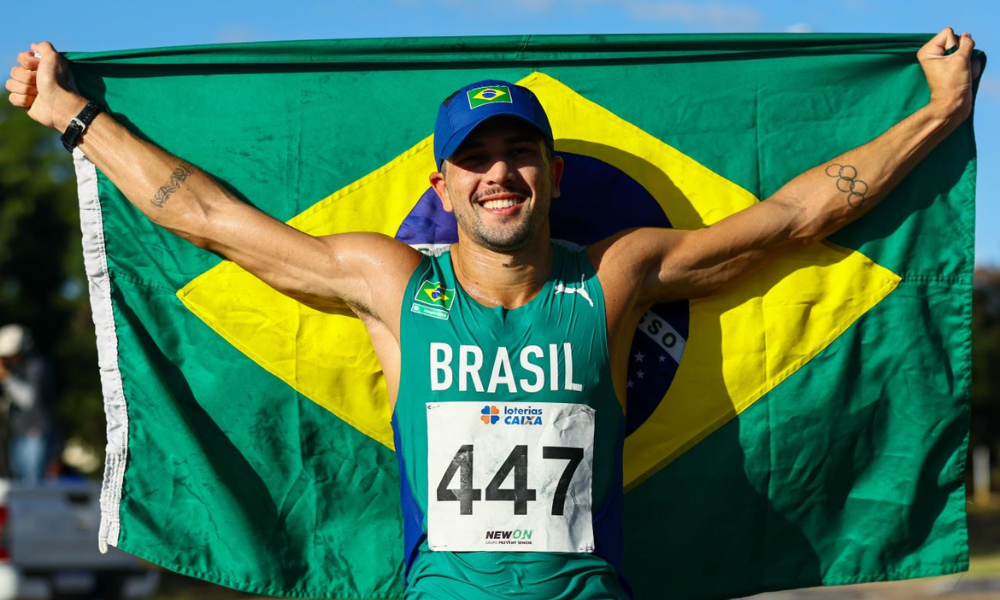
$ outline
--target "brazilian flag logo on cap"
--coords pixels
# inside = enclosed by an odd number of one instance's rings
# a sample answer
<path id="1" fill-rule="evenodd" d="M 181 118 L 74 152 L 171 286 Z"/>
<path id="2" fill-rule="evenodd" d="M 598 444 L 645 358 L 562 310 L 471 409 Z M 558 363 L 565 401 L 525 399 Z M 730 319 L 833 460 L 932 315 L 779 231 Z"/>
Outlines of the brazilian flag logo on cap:
<path id="1" fill-rule="evenodd" d="M 469 100 L 470 108 L 473 109 L 484 104 L 497 103 L 512 103 L 510 91 L 507 86 L 488 86 L 473 89 L 468 91 L 467 94 Z"/>

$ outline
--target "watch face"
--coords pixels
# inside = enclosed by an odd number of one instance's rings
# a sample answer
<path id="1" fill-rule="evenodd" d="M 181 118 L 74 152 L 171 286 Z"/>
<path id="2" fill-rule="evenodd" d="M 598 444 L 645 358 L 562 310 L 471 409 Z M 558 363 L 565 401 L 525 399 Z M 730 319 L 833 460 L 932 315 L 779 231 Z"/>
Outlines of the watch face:
<path id="1" fill-rule="evenodd" d="M 61 140 L 65 148 L 71 153 L 78 142 L 80 136 L 85 129 L 103 109 L 101 105 L 94 102 L 90 102 L 85 107 L 77 116 L 72 119 L 61 137 Z"/>
<path id="2" fill-rule="evenodd" d="M 80 135 L 84 129 L 84 125 L 75 117 L 70 123 L 61 137 L 62 142 L 67 151 L 72 152 L 77 144 Z"/>

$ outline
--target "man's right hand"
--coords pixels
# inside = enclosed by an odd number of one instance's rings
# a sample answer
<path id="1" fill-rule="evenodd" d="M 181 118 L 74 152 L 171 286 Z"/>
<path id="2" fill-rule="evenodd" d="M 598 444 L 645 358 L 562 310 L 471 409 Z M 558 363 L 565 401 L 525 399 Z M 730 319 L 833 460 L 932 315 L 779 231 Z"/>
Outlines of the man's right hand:
<path id="1" fill-rule="evenodd" d="M 967 33 L 957 36 L 951 27 L 946 27 L 937 34 L 920 49 L 916 56 L 925 74 L 930 90 L 930 104 L 949 117 L 957 117 L 959 123 L 963 121 L 971 114 L 973 102 L 972 90 L 974 81 L 980 76 L 982 69 L 982 62 L 973 56 L 975 44 L 971 34 Z M 954 47 L 954 52 L 948 53 Z"/>
<path id="2" fill-rule="evenodd" d="M 86 105 L 86 101 L 73 91 L 74 87 L 68 62 L 60 55 L 49 42 L 31 43 L 31 50 L 20 53 L 17 57 L 18 65 L 11 69 L 9 78 L 6 82 L 6 89 L 10 92 L 9 101 L 14 105 L 25 109 L 30 117 L 41 124 L 62 131 L 66 128 L 69 122 Z"/>
<path id="3" fill-rule="evenodd" d="M 278 291 L 320 310 L 351 306 L 370 326 L 397 340 L 403 294 L 410 277 L 422 258 L 419 252 L 388 236 L 372 233 L 347 233 L 316 237 L 308 235 L 242 202 L 206 173 L 128 130 L 105 111 L 97 115 L 78 140 L 78 149 L 140 211 L 152 221 L 209 251 L 225 256 Z M 75 92 L 68 62 L 47 42 L 31 45 L 31 51 L 22 52 L 6 84 L 12 105 L 24 108 L 33 120 L 62 132 L 88 102 Z"/>

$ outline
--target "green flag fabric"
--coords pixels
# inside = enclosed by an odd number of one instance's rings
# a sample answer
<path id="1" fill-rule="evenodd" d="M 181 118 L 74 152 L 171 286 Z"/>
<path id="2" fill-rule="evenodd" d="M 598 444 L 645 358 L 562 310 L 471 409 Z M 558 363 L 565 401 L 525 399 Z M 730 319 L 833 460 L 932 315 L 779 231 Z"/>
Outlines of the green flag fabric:
<path id="1" fill-rule="evenodd" d="M 877 209 L 827 241 L 794 251 L 715 297 L 653 307 L 638 326 L 629 367 L 625 457 L 625 572 L 638 598 L 721 598 L 787 588 L 930 576 L 968 568 L 963 482 L 967 435 L 976 156 L 971 118 L 930 154 Z M 434 168 L 431 138 L 438 103 L 460 86 L 486 78 L 516 81 L 534 90 L 551 118 L 557 150 L 567 163 L 563 196 L 553 203 L 553 236 L 583 245 L 640 224 L 694 230 L 765 199 L 796 175 L 874 138 L 928 102 L 928 89 L 914 53 L 931 35 L 632 35 L 358 40 L 222 45 L 69 55 L 78 88 L 136 133 L 206 171 L 248 203 L 311 234 L 377 230 L 425 250 L 455 241 L 455 221 L 437 204 L 426 177 Z M 351 313 L 314 311 L 279 295 L 234 265 L 149 223 L 78 150 L 76 156 L 86 257 L 109 425 L 101 540 L 172 570 L 245 591 L 291 597 L 390 598 L 402 595 L 404 575 L 398 474 L 384 380 L 363 328 Z M 834 165 L 826 172 L 847 194 L 864 184 L 864 166 Z"/>

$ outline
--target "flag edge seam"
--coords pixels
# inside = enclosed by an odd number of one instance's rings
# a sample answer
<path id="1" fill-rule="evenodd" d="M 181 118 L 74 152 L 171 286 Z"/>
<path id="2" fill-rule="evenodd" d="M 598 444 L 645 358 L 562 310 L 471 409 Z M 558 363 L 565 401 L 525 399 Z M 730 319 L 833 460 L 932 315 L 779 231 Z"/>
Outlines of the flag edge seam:
<path id="1" fill-rule="evenodd" d="M 103 215 L 100 203 L 97 170 L 78 147 L 73 153 L 74 165 L 77 181 L 83 251 L 92 315 L 94 321 L 103 401 L 107 423 L 106 459 L 100 499 L 101 517 L 98 540 L 99 549 L 104 554 L 109 546 L 118 546 L 120 531 L 120 504 L 128 446 L 128 415 L 118 359 L 118 341 L 112 306 L 111 285 L 104 235 Z"/>

